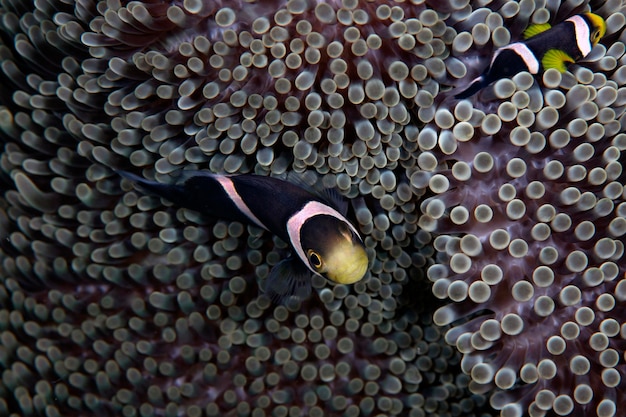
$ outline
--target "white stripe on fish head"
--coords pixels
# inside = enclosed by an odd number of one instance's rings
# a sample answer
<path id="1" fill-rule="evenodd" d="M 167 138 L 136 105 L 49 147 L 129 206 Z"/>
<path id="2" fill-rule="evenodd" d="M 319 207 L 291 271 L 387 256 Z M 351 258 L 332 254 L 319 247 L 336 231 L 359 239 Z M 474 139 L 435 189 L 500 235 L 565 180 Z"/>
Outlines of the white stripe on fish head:
<path id="1" fill-rule="evenodd" d="M 591 52 L 592 46 L 590 38 L 590 29 L 589 25 L 585 19 L 579 15 L 575 15 L 565 20 L 574 24 L 576 41 L 578 48 L 583 56 L 587 56 Z"/>
<path id="2" fill-rule="evenodd" d="M 340 213 L 331 207 L 320 202 L 316 201 L 310 201 L 300 210 L 290 217 L 287 223 L 287 230 L 290 241 L 296 252 L 305 265 L 313 272 L 319 275 L 310 265 L 306 254 L 300 240 L 300 231 L 305 222 L 312 217 L 318 215 L 328 215 L 334 217 L 347 224 L 350 228 L 360 239 L 360 235 L 354 226 Z"/>
<path id="3" fill-rule="evenodd" d="M 215 175 L 215 178 L 220 184 L 227 195 L 240 211 L 258 226 L 264 229 L 268 230 L 266 226 L 253 214 L 249 208 L 245 203 L 237 191 L 232 180 L 228 177 L 219 175 Z"/>
<path id="4" fill-rule="evenodd" d="M 533 74 L 537 74 L 539 71 L 539 62 L 534 54 L 524 43 L 520 42 L 516 42 L 503 47 L 497 50 L 492 60 L 491 64 L 492 66 L 494 62 L 497 57 L 503 50 L 508 49 L 514 51 L 517 55 L 521 57 L 525 64 L 527 68 L 529 73 Z"/>

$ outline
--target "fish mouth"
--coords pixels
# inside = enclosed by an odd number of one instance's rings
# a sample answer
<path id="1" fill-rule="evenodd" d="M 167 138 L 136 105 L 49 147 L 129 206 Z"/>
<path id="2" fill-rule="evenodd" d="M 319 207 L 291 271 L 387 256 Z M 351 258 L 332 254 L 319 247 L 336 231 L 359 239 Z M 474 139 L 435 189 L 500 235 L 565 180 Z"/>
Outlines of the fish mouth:
<path id="1" fill-rule="evenodd" d="M 341 284 L 351 284 L 357 282 L 362 279 L 367 271 L 369 262 L 365 249 L 361 245 L 355 244 L 345 245 L 338 250 L 334 251 L 332 256 L 327 261 L 328 270 L 325 275 L 331 281 Z"/>

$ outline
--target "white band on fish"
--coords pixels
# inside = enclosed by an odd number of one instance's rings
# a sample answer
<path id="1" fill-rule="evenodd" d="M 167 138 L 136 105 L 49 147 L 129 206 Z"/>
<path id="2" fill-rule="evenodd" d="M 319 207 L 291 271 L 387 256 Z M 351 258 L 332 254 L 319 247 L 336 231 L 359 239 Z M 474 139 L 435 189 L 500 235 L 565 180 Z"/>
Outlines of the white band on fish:
<path id="1" fill-rule="evenodd" d="M 239 210 L 258 226 L 264 229 L 268 230 L 268 228 L 252 213 L 239 194 L 236 190 L 232 180 L 227 177 L 219 175 L 213 176 L 220 184 L 226 193 Z"/>
<path id="2" fill-rule="evenodd" d="M 331 207 L 316 201 L 310 201 L 299 211 L 289 218 L 287 225 L 287 231 L 291 242 L 298 255 L 310 270 L 317 274 L 315 270 L 311 268 L 301 244 L 300 239 L 300 231 L 305 222 L 312 217 L 318 215 L 328 215 L 336 218 L 346 223 L 356 235 L 360 237 L 359 233 L 353 225 L 340 213 Z"/>
<path id="3" fill-rule="evenodd" d="M 539 62 L 534 54 L 525 44 L 520 42 L 517 42 L 512 44 L 502 47 L 499 52 L 505 49 L 509 49 L 513 51 L 521 57 L 528 69 L 531 74 L 537 74 L 539 71 Z M 495 60 L 499 53 L 497 53 L 492 60 L 492 65 Z"/>
<path id="4" fill-rule="evenodd" d="M 573 23 L 575 28 L 575 36 L 578 48 L 582 52 L 582 56 L 588 55 L 591 51 L 592 47 L 590 39 L 590 31 L 589 24 L 581 16 L 577 15 L 571 17 L 566 20 Z"/>

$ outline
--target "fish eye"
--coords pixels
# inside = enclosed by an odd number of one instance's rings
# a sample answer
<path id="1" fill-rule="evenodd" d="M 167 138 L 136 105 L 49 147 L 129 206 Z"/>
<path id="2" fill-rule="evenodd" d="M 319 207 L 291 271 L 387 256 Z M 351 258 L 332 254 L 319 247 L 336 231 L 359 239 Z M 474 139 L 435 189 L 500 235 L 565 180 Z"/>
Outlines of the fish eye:
<path id="1" fill-rule="evenodd" d="M 312 250 L 309 250 L 308 253 L 309 261 L 312 266 L 318 269 L 322 266 L 322 262 L 321 258 L 319 254 Z"/>

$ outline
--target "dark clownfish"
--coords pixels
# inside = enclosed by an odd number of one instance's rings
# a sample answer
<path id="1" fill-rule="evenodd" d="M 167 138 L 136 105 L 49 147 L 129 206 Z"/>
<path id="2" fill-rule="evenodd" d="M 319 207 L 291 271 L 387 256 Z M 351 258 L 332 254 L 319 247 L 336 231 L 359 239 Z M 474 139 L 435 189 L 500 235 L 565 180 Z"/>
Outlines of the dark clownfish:
<path id="1" fill-rule="evenodd" d="M 526 71 L 532 74 L 538 74 L 553 67 L 561 72 L 566 72 L 566 64 L 575 62 L 587 56 L 606 32 L 606 24 L 602 17 L 592 13 L 584 13 L 569 18 L 551 28 L 549 24 L 532 25 L 524 32 L 525 40 L 513 43 L 498 49 L 495 53 L 488 68 L 463 91 L 454 96 L 458 99 L 467 98 L 493 82 L 503 78 L 511 77 L 520 72 Z"/>
<path id="2" fill-rule="evenodd" d="M 214 217 L 237 221 L 261 227 L 273 233 L 291 245 L 297 256 L 283 260 L 273 268 L 265 283 L 265 293 L 276 302 L 287 302 L 292 297 L 299 300 L 308 297 L 311 291 L 311 271 L 337 283 L 348 284 L 357 282 L 366 274 L 368 259 L 363 242 L 356 228 L 345 218 L 346 208 L 334 207 L 327 201 L 292 183 L 274 178 L 254 175 L 223 176 L 202 171 L 185 171 L 174 185 L 150 181 L 128 172 L 118 172 L 124 177 L 136 183 L 140 188 L 153 193 L 183 207 Z"/>

